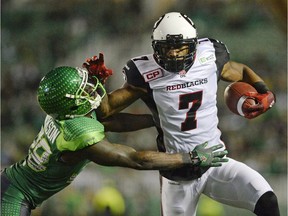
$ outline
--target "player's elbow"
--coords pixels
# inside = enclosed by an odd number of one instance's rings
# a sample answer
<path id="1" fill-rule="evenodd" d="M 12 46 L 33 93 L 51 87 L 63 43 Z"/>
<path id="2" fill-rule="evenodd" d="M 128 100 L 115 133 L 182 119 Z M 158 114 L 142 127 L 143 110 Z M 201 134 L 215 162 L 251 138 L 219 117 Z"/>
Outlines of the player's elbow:
<path id="1" fill-rule="evenodd" d="M 100 107 L 96 110 L 97 118 L 99 121 L 102 121 L 112 115 L 110 110 L 108 106 L 102 106 Z"/>

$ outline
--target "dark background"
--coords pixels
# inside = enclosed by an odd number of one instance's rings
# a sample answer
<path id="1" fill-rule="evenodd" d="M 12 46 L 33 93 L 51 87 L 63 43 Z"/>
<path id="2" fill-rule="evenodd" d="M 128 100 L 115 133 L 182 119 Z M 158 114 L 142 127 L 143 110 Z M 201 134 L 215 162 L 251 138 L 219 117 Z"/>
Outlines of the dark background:
<path id="1" fill-rule="evenodd" d="M 210 37 L 220 40 L 226 44 L 231 54 L 231 59 L 248 65 L 262 77 L 277 96 L 277 104 L 265 114 L 253 120 L 248 120 L 232 114 L 223 103 L 223 92 L 228 83 L 220 83 L 218 104 L 220 121 L 219 126 L 223 133 L 223 139 L 228 147 L 230 156 L 244 162 L 258 171 L 270 182 L 278 196 L 281 207 L 282 215 L 286 215 L 287 207 L 287 15 L 287 2 L 283 0 L 274 1 L 228 0 L 157 0 L 134 1 L 130 0 L 64 0 L 60 1 L 26 0 L 7 0 L 1 2 L 1 144 L 1 164 L 3 168 L 23 158 L 42 123 L 44 116 L 37 103 L 35 91 L 42 76 L 54 67 L 62 65 L 80 66 L 86 58 L 104 52 L 106 65 L 114 70 L 114 74 L 105 85 L 108 91 L 120 87 L 123 82 L 121 71 L 122 67 L 129 58 L 152 52 L 150 36 L 154 22 L 165 12 L 178 11 L 186 14 L 195 22 L 199 37 Z M 92 201 L 94 196 L 104 184 L 113 185 L 123 194 L 126 204 L 126 215 L 159 215 L 159 190 L 158 173 L 154 171 L 137 171 L 120 168 L 108 168 L 92 164 L 88 166 L 83 173 L 78 176 L 72 186 L 50 199 L 32 215 L 92 215 L 95 205 Z M 109 140 L 127 144 L 139 149 L 156 149 L 155 140 L 156 131 L 152 128 L 132 133 L 124 133 L 120 134 L 108 133 Z M 214 209 L 220 209 L 219 215 L 253 215 L 246 211 L 216 204 Z M 140 100 L 127 110 L 136 113 L 144 113 L 149 112 Z"/>

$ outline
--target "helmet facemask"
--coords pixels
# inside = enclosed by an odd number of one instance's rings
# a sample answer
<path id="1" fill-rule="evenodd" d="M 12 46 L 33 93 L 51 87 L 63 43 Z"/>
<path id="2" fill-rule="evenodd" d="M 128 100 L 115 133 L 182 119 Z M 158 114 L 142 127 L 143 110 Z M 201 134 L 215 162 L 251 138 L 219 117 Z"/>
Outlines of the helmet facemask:
<path id="1" fill-rule="evenodd" d="M 154 57 L 158 64 L 166 70 L 170 72 L 178 73 L 183 70 L 188 71 L 193 64 L 195 59 L 197 40 L 196 38 L 190 39 L 183 39 L 183 35 L 167 35 L 165 40 L 158 40 L 160 41 L 155 40 L 151 43 L 154 50 Z M 168 54 L 173 50 L 177 53 L 173 56 Z"/>
<path id="2" fill-rule="evenodd" d="M 71 94 L 67 93 L 65 95 L 66 98 L 74 99 L 75 101 L 75 108 L 77 108 L 81 106 L 87 106 L 88 102 L 90 105 L 90 110 L 86 113 L 84 115 L 88 114 L 91 111 L 99 106 L 101 102 L 103 97 L 105 96 L 106 92 L 105 88 L 103 86 L 96 76 L 88 77 L 88 74 L 86 70 L 82 68 L 76 68 L 82 80 L 81 84 L 75 94 Z M 71 115 L 69 114 L 65 117 L 71 118 L 79 116 L 83 116 L 83 114 L 77 115 Z"/>

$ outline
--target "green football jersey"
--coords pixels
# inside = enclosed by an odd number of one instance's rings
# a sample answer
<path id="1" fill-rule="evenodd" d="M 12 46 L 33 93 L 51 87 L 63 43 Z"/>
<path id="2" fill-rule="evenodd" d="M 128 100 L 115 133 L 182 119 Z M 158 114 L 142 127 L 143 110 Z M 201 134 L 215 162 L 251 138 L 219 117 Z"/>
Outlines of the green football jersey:
<path id="1" fill-rule="evenodd" d="M 80 117 L 72 119 L 59 121 L 55 120 L 50 116 L 46 116 L 45 121 L 39 133 L 30 147 L 28 156 L 23 160 L 5 169 L 5 173 L 14 186 L 22 192 L 27 200 L 35 207 L 54 194 L 60 191 L 70 184 L 89 161 L 87 160 L 82 161 L 74 165 L 68 165 L 60 161 L 59 158 L 62 151 L 76 151 L 99 142 L 105 137 L 104 132 L 104 126 L 95 119 L 86 117 Z"/>

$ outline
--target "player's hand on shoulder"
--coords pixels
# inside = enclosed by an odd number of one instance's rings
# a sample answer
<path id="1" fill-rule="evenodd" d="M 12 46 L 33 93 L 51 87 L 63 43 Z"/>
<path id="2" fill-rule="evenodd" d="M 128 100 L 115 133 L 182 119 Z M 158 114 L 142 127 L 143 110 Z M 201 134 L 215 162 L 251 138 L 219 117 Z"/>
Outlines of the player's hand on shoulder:
<path id="1" fill-rule="evenodd" d="M 88 70 L 89 74 L 89 76 L 96 76 L 103 85 L 107 80 L 110 75 L 114 74 L 112 70 L 107 68 L 104 62 L 104 55 L 103 53 L 99 53 L 99 58 L 96 56 L 91 57 L 93 58 L 87 58 L 85 62 L 82 65 L 82 67 L 86 68 Z"/>

